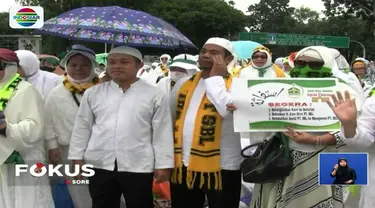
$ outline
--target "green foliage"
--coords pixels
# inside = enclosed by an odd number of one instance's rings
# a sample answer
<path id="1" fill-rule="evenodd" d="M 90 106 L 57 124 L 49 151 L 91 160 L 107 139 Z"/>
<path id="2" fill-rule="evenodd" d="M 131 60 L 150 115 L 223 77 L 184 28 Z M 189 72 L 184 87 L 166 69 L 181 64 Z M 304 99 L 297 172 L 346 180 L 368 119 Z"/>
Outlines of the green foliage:
<path id="1" fill-rule="evenodd" d="M 161 18 L 172 24 L 191 40 L 199 47 L 209 38 L 213 36 L 225 37 L 232 36 L 237 36 L 238 32 L 242 32 L 246 23 L 246 16 L 240 11 L 233 8 L 234 5 L 232 1 L 230 5 L 222 0 L 132 0 L 45 0 L 17 0 L 18 3 L 25 5 L 39 5 L 44 7 L 46 20 L 69 10 L 86 6 L 111 6 L 115 5 L 127 8 L 144 11 L 153 15 Z M 58 53 L 65 50 L 66 46 L 78 42 L 54 37 L 43 36 L 43 49 L 45 53 Z M 104 52 L 104 48 L 103 44 L 87 44 L 98 52 Z M 152 53 L 156 50 L 150 50 L 148 52 Z"/>
<path id="2" fill-rule="evenodd" d="M 250 5 L 247 11 L 250 13 L 249 20 L 249 27 L 252 31 L 273 32 L 283 32 L 288 31 L 289 28 L 293 27 L 295 23 L 292 19 L 292 15 L 295 9 L 296 8 L 289 7 L 289 0 L 261 0 L 259 3 Z"/>
<path id="3" fill-rule="evenodd" d="M 369 56 L 375 58 L 375 44 L 373 34 L 374 27 L 373 23 L 375 19 L 371 12 L 374 8 L 371 0 L 323 0 L 326 8 L 324 18 L 320 17 L 318 13 L 306 7 L 294 8 L 289 6 L 290 0 L 261 0 L 256 4 L 249 5 L 248 9 L 249 15 L 244 15 L 241 11 L 234 9 L 235 1 L 213 0 L 17 0 L 18 3 L 25 5 L 42 5 L 45 9 L 45 18 L 48 19 L 75 8 L 86 6 L 110 6 L 114 5 L 144 11 L 167 21 L 176 27 L 200 48 L 208 38 L 216 36 L 229 38 L 235 40 L 238 33 L 243 32 L 246 25 L 252 31 L 321 35 L 348 36 L 353 40 L 359 41 L 365 45 Z M 43 36 L 43 53 L 59 53 L 65 50 L 67 46 L 80 42 L 49 36 Z M 8 27 L 8 13 L 0 13 L 0 18 L 5 21 L 0 22 L 0 34 L 18 34 L 29 33 L 31 30 L 14 30 Z M 285 46 L 270 46 L 275 58 L 279 56 L 284 56 L 291 52 L 301 49 L 301 47 Z M 362 55 L 362 50 L 357 43 L 351 43 L 350 49 L 340 50 L 349 60 Z M 86 42 L 85 44 L 93 48 L 99 53 L 104 52 L 104 44 Z M 159 50 L 148 50 L 153 53 Z M 158 51 L 162 53 L 166 51 Z"/>
<path id="4" fill-rule="evenodd" d="M 329 16 L 346 15 L 355 15 L 355 16 L 363 19 L 369 21 L 374 21 L 374 16 L 372 13 L 373 9 L 374 11 L 374 6 L 375 2 L 374 1 L 366 0 L 321 0 L 323 1 L 326 8 L 325 15 Z"/>

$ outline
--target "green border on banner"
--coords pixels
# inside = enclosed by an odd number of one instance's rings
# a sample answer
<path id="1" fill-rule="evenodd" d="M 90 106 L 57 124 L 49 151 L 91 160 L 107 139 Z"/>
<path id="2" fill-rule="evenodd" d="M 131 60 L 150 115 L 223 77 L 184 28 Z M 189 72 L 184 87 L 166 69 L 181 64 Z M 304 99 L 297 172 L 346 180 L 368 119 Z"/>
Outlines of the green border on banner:
<path id="1" fill-rule="evenodd" d="M 341 128 L 341 123 L 339 122 L 337 122 L 333 124 L 321 126 L 309 126 L 297 124 L 289 122 L 277 121 L 259 121 L 261 122 L 257 122 L 249 123 L 249 128 L 252 129 L 265 129 L 263 130 L 270 129 L 283 129 L 287 127 L 291 127 L 297 130 L 308 130 L 313 129 L 325 131 L 323 130 L 331 130 L 336 129 L 336 130 Z"/>
<path id="2" fill-rule="evenodd" d="M 277 84 L 280 83 L 293 85 L 293 84 L 297 85 L 301 87 L 310 88 L 317 88 L 336 87 L 336 86 L 337 83 L 335 79 L 317 80 L 307 80 L 309 79 L 300 80 L 296 79 L 296 80 L 273 79 L 271 80 L 248 80 L 248 87 L 249 87 L 260 84 L 267 83 L 273 83 Z"/>

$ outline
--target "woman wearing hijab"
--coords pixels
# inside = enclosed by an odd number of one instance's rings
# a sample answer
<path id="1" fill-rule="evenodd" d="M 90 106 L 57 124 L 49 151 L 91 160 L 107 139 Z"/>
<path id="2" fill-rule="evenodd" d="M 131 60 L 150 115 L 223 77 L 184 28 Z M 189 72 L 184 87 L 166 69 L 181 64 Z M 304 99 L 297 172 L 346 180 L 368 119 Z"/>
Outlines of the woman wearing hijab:
<path id="1" fill-rule="evenodd" d="M 160 56 L 160 64 L 153 71 L 149 73 L 148 83 L 152 85 L 156 85 L 160 80 L 161 78 L 170 76 L 169 75 L 169 70 L 167 66 L 167 65 L 171 60 L 171 56 L 167 54 L 162 54 L 164 55 Z"/>
<path id="2" fill-rule="evenodd" d="M 15 164 L 26 164 L 30 167 L 37 162 L 44 163 L 45 159 L 44 143 L 43 138 L 44 112 L 44 102 L 39 92 L 29 83 L 23 80 L 17 72 L 19 60 L 16 53 L 7 49 L 1 48 L 0 51 L 0 153 L 0 208 L 53 208 L 54 206 L 47 176 L 37 177 L 32 176 L 29 172 L 25 173 L 21 173 L 19 177 L 15 177 Z"/>
<path id="3" fill-rule="evenodd" d="M 69 149 L 70 140 L 76 116 L 83 93 L 89 88 L 97 84 L 99 80 L 94 70 L 97 65 L 94 52 L 84 46 L 75 46 L 65 57 L 61 62 L 61 65 L 64 66 L 67 72 L 62 85 L 55 87 L 47 98 L 46 103 L 47 121 L 46 123 L 45 134 L 47 142 L 46 144 L 49 151 L 49 157 L 52 162 L 56 164 L 62 163 L 66 163 Z M 84 208 L 91 207 L 91 199 L 86 185 L 68 186 L 72 199 L 76 208 Z"/>
<path id="4" fill-rule="evenodd" d="M 256 184 L 251 207 L 260 207 L 264 208 L 279 207 L 287 208 L 304 207 L 314 207 L 325 206 L 331 208 L 343 208 L 341 187 L 335 186 L 319 186 L 318 177 L 318 153 L 323 152 L 327 152 L 335 150 L 337 137 L 331 133 L 323 132 L 317 133 L 297 132 L 289 128 L 289 131 L 285 133 L 290 142 L 291 154 L 293 158 L 294 167 L 289 176 L 275 184 L 262 184 L 262 190 L 260 190 L 261 184 Z M 290 72 L 290 77 L 303 78 L 319 78 L 332 77 L 332 68 L 334 60 L 328 48 L 322 47 L 307 47 L 298 52 L 294 61 L 294 67 Z M 305 194 L 301 195 L 302 191 Z"/>
<path id="5" fill-rule="evenodd" d="M 272 57 L 271 53 L 269 49 L 262 46 L 260 47 L 255 48 L 251 55 L 251 61 L 250 65 L 242 69 L 239 76 L 241 78 L 262 78 L 260 77 L 268 78 L 283 77 L 287 77 L 287 76 L 283 70 L 276 65 L 272 63 Z"/>
<path id="6" fill-rule="evenodd" d="M 337 164 L 334 167 L 330 175 L 332 176 L 330 177 L 335 177 L 333 184 L 339 184 L 343 185 L 350 184 L 355 184 L 356 177 L 356 173 L 354 169 L 349 167 L 345 158 L 340 158 L 342 159 L 339 159 Z"/>
<path id="7" fill-rule="evenodd" d="M 373 88 L 374 82 L 374 73 L 372 69 L 369 65 L 369 61 L 363 58 L 357 58 L 352 62 L 351 69 L 352 73 L 354 73 L 357 79 L 358 80 L 359 80 L 361 86 L 364 92 L 364 96 L 367 97 Z"/>
<path id="8" fill-rule="evenodd" d="M 20 61 L 20 66 L 21 66 L 25 76 L 25 80 L 32 84 L 41 94 L 44 99 L 46 99 L 53 88 L 57 86 L 62 84 L 62 78 L 56 74 L 40 70 L 40 62 L 36 54 L 35 55 L 32 51 L 24 50 L 17 50 L 16 53 Z"/>
<path id="9" fill-rule="evenodd" d="M 289 141 L 290 153 L 293 158 L 294 167 L 290 175 L 282 180 L 273 183 L 255 184 L 250 208 L 276 208 L 316 207 L 339 208 L 343 208 L 342 189 L 340 186 L 320 186 L 318 179 L 318 153 L 334 151 L 342 144 L 339 135 L 327 132 L 316 132 L 312 133 L 302 132 L 297 132 L 288 127 L 288 132 L 284 132 Z M 294 67 L 290 72 L 291 77 L 302 78 L 327 78 L 332 77 L 332 68 L 334 59 L 327 47 L 307 47 L 298 52 L 294 61 Z M 256 143 L 262 141 L 265 136 L 272 137 L 273 134 L 269 132 L 258 132 L 249 134 L 251 143 Z M 227 109 L 231 111 L 235 110 L 235 106 L 229 104 Z"/>

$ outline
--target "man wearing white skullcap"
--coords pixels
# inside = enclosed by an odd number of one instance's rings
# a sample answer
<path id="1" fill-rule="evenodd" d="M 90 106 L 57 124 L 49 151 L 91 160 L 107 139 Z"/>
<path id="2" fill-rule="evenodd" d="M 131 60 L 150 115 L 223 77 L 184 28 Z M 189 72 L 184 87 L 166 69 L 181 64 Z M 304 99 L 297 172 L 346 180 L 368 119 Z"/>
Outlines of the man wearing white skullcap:
<path id="1" fill-rule="evenodd" d="M 45 157 L 43 133 L 44 119 L 44 102 L 38 90 L 29 83 L 21 78 L 17 72 L 19 64 L 19 60 L 15 52 L 4 48 L 0 48 L 0 208 L 19 208 L 23 207 L 32 208 L 41 208 L 54 207 L 51 192 L 47 175 L 40 177 L 34 177 L 28 172 L 21 172 L 20 176 L 16 176 L 14 171 L 17 164 L 27 164 L 29 168 L 37 162 L 44 163 Z"/>
<path id="2" fill-rule="evenodd" d="M 152 184 L 154 179 L 157 184 L 169 180 L 170 170 L 174 166 L 173 151 L 173 129 L 170 110 L 167 95 L 160 89 L 150 85 L 137 77 L 137 71 L 143 67 L 142 55 L 138 49 L 122 46 L 112 49 L 109 53 L 107 59 L 107 69 L 112 81 L 102 83 L 86 91 L 82 99 L 74 125 L 69 152 L 69 159 L 79 161 L 75 163 L 82 165 L 84 161 L 95 166 L 95 175 L 89 178 L 90 182 L 89 188 L 93 204 L 96 208 L 119 207 L 120 195 L 124 196 L 127 208 L 153 208 Z"/>
<path id="3" fill-rule="evenodd" d="M 181 54 L 173 58 L 172 63 L 173 64 L 169 65 L 170 71 L 170 76 L 162 78 L 157 84 L 156 86 L 163 90 L 165 93 L 169 95 L 171 90 L 177 81 L 185 77 L 189 77 L 195 74 L 198 70 L 197 63 L 192 55 L 186 54 Z"/>
<path id="4" fill-rule="evenodd" d="M 205 196 L 207 196 L 210 208 L 233 207 L 239 207 L 241 183 L 240 163 L 242 159 L 240 154 L 241 148 L 239 134 L 233 132 L 233 115 L 227 111 L 226 104 L 232 101 L 227 99 L 232 80 L 227 67 L 234 61 L 233 47 L 230 41 L 222 38 L 210 38 L 203 47 L 199 55 L 199 64 L 201 71 L 191 77 L 180 79 L 175 85 L 171 92 L 170 100 L 175 126 L 175 168 L 172 173 L 171 184 L 172 207 L 182 208 L 203 207 Z"/>

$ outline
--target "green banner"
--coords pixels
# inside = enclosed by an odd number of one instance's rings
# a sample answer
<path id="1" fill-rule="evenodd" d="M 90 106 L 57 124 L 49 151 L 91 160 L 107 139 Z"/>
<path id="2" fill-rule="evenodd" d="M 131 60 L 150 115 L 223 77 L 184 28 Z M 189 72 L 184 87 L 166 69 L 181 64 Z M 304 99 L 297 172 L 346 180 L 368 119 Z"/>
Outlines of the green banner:
<path id="1" fill-rule="evenodd" d="M 256 42 L 267 45 L 279 45 L 302 46 L 324 46 L 332 48 L 349 48 L 350 42 L 350 37 L 330 36 L 307 35 L 303 34 L 293 34 L 275 33 L 253 32 L 241 32 L 239 36 L 240 36 L 240 40 L 248 40 Z"/>

